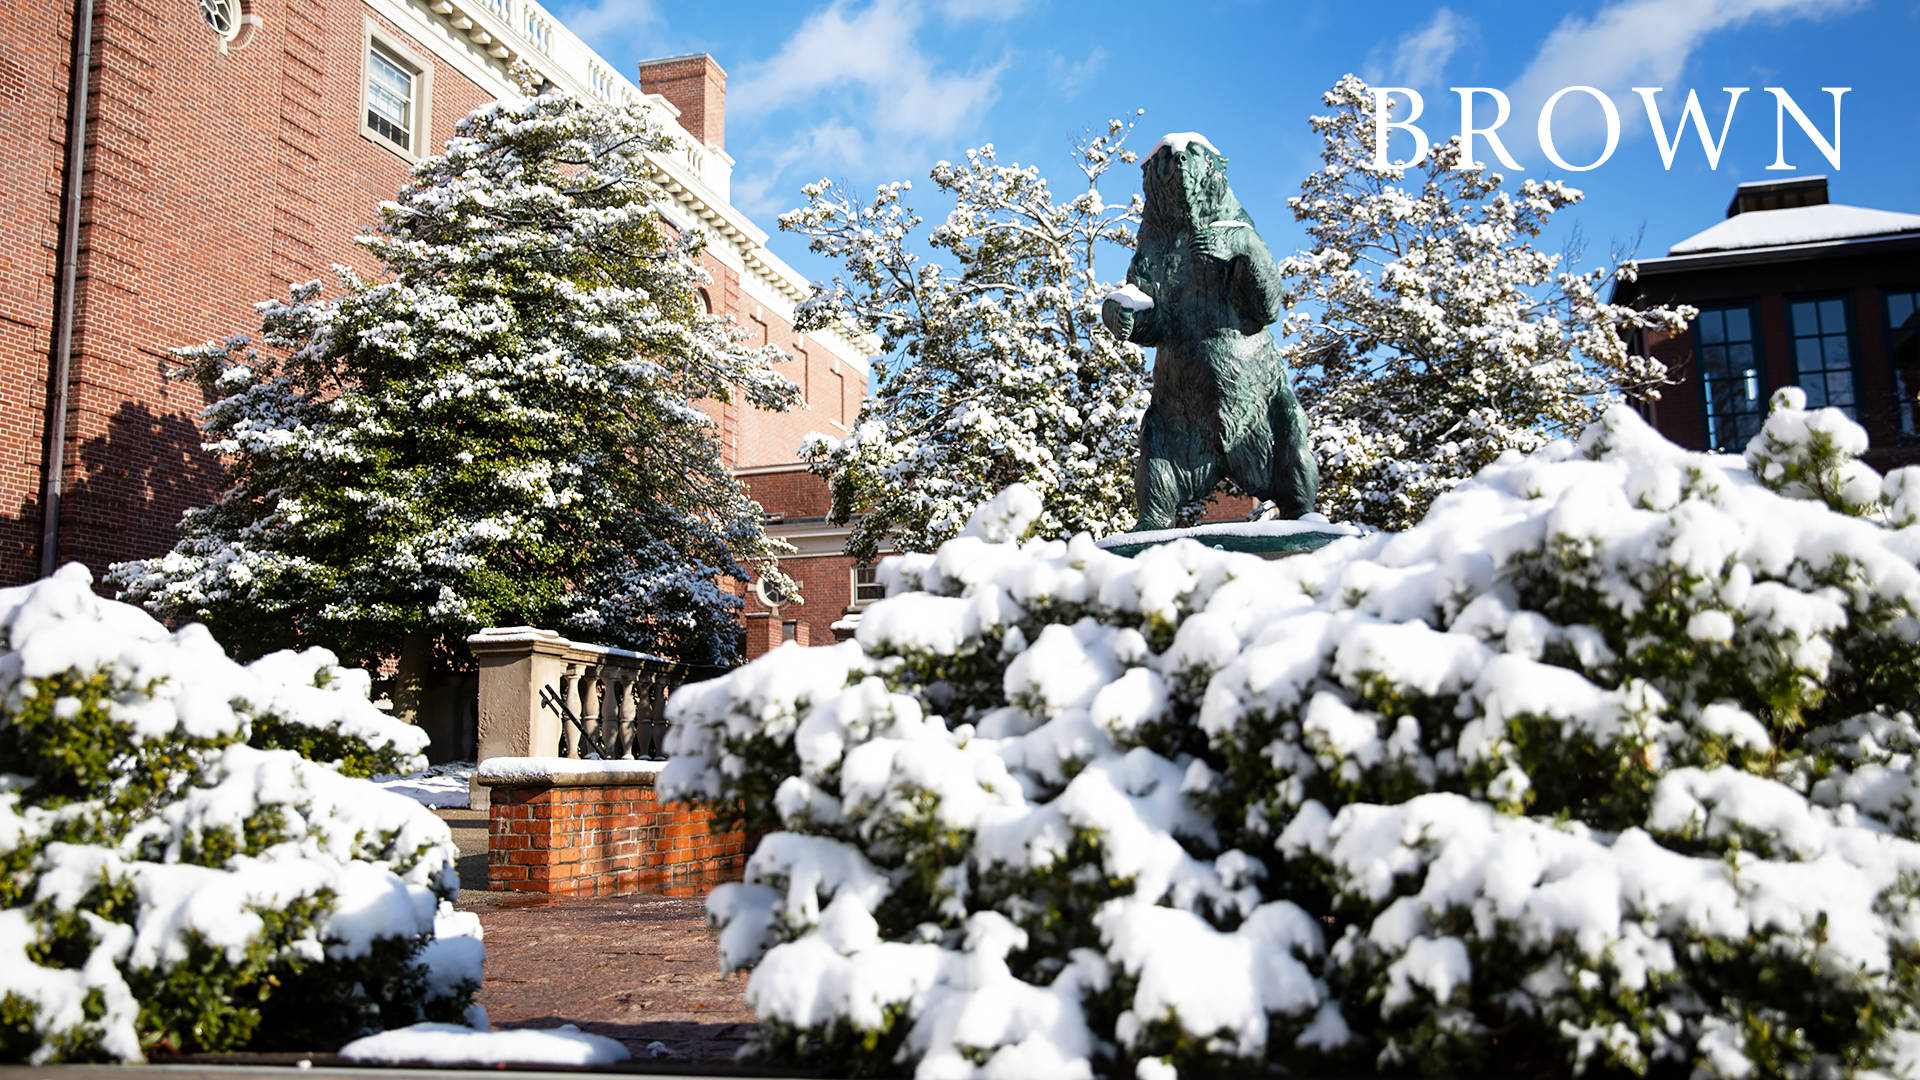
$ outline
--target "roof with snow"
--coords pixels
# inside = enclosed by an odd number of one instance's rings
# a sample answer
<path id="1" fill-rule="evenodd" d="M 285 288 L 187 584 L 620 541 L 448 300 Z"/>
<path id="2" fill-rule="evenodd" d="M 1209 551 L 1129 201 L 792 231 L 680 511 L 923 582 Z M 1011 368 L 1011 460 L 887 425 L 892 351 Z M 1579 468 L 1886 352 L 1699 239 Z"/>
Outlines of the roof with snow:
<path id="1" fill-rule="evenodd" d="M 1668 255 L 1755 249 L 1920 232 L 1920 215 L 1829 203 L 1778 209 L 1749 211 L 1732 216 L 1670 247 Z"/>

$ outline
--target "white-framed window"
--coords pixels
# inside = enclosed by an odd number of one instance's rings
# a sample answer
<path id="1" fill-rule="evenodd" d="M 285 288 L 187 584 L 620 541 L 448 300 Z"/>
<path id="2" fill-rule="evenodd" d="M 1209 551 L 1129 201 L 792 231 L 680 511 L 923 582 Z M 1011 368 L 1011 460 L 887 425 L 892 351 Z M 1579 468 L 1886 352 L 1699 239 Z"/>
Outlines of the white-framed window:
<path id="1" fill-rule="evenodd" d="M 786 591 L 762 575 L 755 581 L 755 593 L 759 600 L 769 608 L 777 608 L 794 601 L 793 597 L 788 595 Z"/>
<path id="2" fill-rule="evenodd" d="M 432 63 L 367 18 L 363 38 L 363 94 L 361 106 L 361 135 L 412 162 L 431 151 L 429 128 Z"/>
<path id="3" fill-rule="evenodd" d="M 886 592 L 885 586 L 877 580 L 877 567 L 867 564 L 860 564 L 852 568 L 852 606 L 859 608 L 885 598 Z"/>
<path id="4" fill-rule="evenodd" d="M 213 33 L 223 42 L 231 42 L 238 36 L 243 24 L 242 0 L 201 0 L 200 5 L 202 16 Z"/>
<path id="5" fill-rule="evenodd" d="M 250 42 L 252 32 L 263 24 L 261 17 L 247 9 L 251 6 L 246 0 L 198 0 L 200 15 L 216 39 L 219 52 L 223 55 L 243 48 Z"/>

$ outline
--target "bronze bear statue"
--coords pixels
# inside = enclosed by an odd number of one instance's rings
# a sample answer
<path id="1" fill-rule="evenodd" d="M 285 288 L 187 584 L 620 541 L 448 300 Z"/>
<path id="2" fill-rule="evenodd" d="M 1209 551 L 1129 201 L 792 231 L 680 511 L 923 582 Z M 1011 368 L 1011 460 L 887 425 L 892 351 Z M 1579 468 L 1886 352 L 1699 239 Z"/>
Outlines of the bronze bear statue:
<path id="1" fill-rule="evenodd" d="M 1142 162 L 1145 205 L 1136 251 L 1122 285 L 1102 305 L 1102 324 L 1117 337 L 1155 348 L 1152 399 L 1143 422 L 1135 484 L 1139 520 L 1133 531 L 1168 529 L 1180 507 L 1211 492 L 1223 475 L 1257 498 L 1273 501 L 1280 517 L 1294 519 L 1314 511 L 1319 474 L 1309 446 L 1306 419 L 1291 386 L 1285 363 L 1267 327 L 1280 317 L 1280 276 L 1272 255 L 1228 185 L 1225 158 L 1199 135 L 1167 135 Z"/>

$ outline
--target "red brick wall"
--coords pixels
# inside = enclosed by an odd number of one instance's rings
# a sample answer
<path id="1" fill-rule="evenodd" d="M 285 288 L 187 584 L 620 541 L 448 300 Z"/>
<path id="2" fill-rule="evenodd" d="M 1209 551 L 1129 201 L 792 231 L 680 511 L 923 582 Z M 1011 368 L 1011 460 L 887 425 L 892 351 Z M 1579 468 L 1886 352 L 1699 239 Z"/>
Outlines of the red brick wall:
<path id="1" fill-rule="evenodd" d="M 538 784 L 492 787 L 489 826 L 488 887 L 493 890 L 575 895 L 613 895 L 678 884 L 702 891 L 717 879 L 738 874 L 745 865 L 747 841 L 743 831 L 718 831 L 712 812 L 674 804 L 663 806 L 656 800 L 651 776 L 641 775 L 621 785 L 557 786 Z"/>
<path id="2" fill-rule="evenodd" d="M 8 3 L 0 15 L 0 107 L 8 118 L 0 127 L 0 155 L 4 155 L 7 182 L 0 184 L 0 585 L 29 578 L 23 568 L 35 565 L 41 450 L 64 147 L 65 105 L 71 52 L 72 10 L 66 3 Z"/>
<path id="3" fill-rule="evenodd" d="M 831 511 L 831 494 L 826 480 L 800 467 L 776 472 L 749 474 L 741 478 L 747 493 L 764 507 L 783 513 L 788 517 L 826 517 Z"/>
<path id="4" fill-rule="evenodd" d="M 781 561 L 781 569 L 799 584 L 802 602 L 783 604 L 779 611 L 781 620 L 796 620 L 803 624 L 805 637 L 802 643 L 810 645 L 831 645 L 837 638 L 831 624 L 845 617 L 852 598 L 852 572 L 856 561 L 844 555 L 787 557 Z M 744 596 L 750 629 L 755 618 L 768 616 L 770 612 L 750 588 Z M 755 658 L 767 649 L 757 647 L 760 641 L 750 632 L 748 658 Z M 775 630 L 769 644 L 777 645 L 781 638 Z"/>
<path id="5" fill-rule="evenodd" d="M 836 438 L 844 437 L 853 426 L 866 391 L 866 377 L 857 369 L 839 360 L 824 347 L 795 334 L 788 323 L 748 300 L 749 315 L 742 315 L 743 325 L 756 334 L 755 342 L 764 323 L 767 339 L 792 359 L 775 369 L 801 389 L 801 403 L 785 413 L 750 411 L 742 418 L 737 466 L 741 468 L 790 463 L 799 460 L 798 448 L 805 437 L 814 431 Z"/>
<path id="6" fill-rule="evenodd" d="M 1205 523 L 1245 521 L 1257 504 L 1257 500 L 1245 495 L 1234 495 L 1221 492 L 1216 494 L 1201 516 L 1201 522 Z"/>
<path id="7" fill-rule="evenodd" d="M 258 329 L 255 302 L 285 295 L 288 284 L 318 277 L 332 283 L 331 263 L 373 268 L 351 239 L 405 180 L 409 163 L 359 134 L 365 5 L 354 0 L 261 0 L 251 7 L 265 23 L 224 56 L 194 5 L 165 0 L 97 0 L 86 181 L 62 527 L 62 560 L 80 559 L 99 575 L 111 561 L 158 553 L 171 545 L 181 511 L 206 502 L 222 480 L 216 463 L 200 451 L 195 417 L 204 404 L 198 389 L 162 378 L 166 348 Z M 39 437 L 50 339 L 52 247 L 58 212 L 71 6 L 65 3 L 10 4 L 0 14 L 1 39 L 31 51 L 0 53 L 0 95 L 16 69 L 26 73 L 4 137 L 25 183 L 9 189 L 3 244 L 10 272 L 0 279 L 0 379 L 7 415 L 0 455 L 0 584 L 25 580 L 37 574 L 37 556 L 20 542 L 21 529 L 38 529 Z M 491 97 L 442 61 L 433 60 L 432 121 L 421 145 L 443 143 L 456 119 Z M 424 57 L 433 55 L 397 27 L 382 25 Z M 32 429 L 30 453 L 14 429 Z"/>
<path id="8" fill-rule="evenodd" d="M 814 430 L 841 438 L 851 426 L 866 392 L 866 378 L 859 370 L 835 358 L 822 344 L 794 331 L 789 322 L 757 302 L 741 288 L 738 274 L 709 252 L 700 263 L 714 280 L 704 287 L 716 313 L 731 315 L 747 336 L 742 343 L 755 348 L 771 343 L 789 358 L 774 369 L 801 389 L 801 399 L 785 413 L 771 413 L 746 407 L 737 399 L 729 403 L 702 401 L 701 406 L 716 422 L 725 462 L 737 469 L 796 462 L 801 439 Z M 814 511 L 788 510 L 762 500 L 767 509 L 810 514 Z"/>

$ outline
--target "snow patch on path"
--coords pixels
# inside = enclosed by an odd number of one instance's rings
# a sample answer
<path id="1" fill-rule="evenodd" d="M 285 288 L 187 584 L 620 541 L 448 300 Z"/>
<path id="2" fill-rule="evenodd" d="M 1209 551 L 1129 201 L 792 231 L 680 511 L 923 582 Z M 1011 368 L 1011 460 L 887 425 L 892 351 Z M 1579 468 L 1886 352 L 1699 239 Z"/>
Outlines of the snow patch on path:
<path id="1" fill-rule="evenodd" d="M 624 1045 L 613 1039 L 580 1031 L 572 1024 L 549 1030 L 506 1030 L 484 1031 L 448 1023 L 421 1023 L 357 1039 L 341 1049 L 340 1056 L 350 1061 L 378 1064 L 421 1063 L 447 1065 L 534 1064 L 576 1066 L 612 1064 L 627 1061 L 631 1055 Z"/>
<path id="2" fill-rule="evenodd" d="M 373 777 L 371 781 L 386 791 L 408 797 L 430 809 L 464 809 L 470 806 L 470 782 L 476 766 L 471 762 L 452 762 L 430 767 L 423 771 L 399 775 L 385 774 Z"/>

